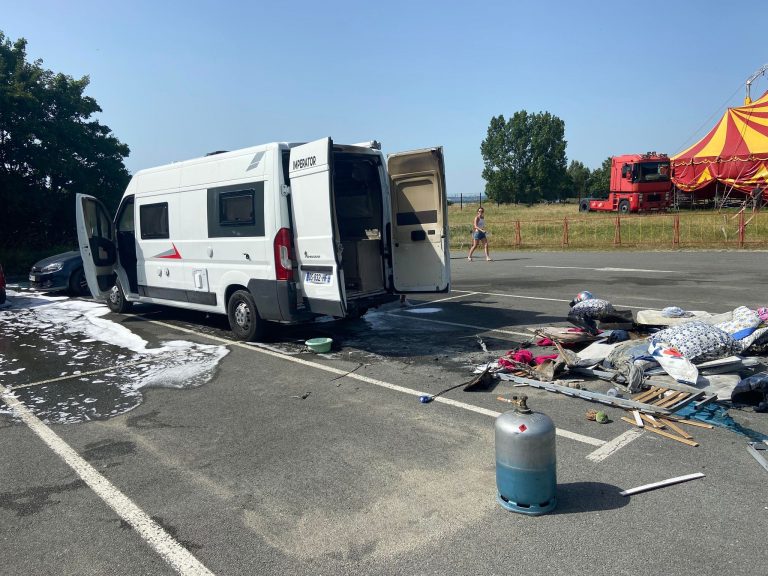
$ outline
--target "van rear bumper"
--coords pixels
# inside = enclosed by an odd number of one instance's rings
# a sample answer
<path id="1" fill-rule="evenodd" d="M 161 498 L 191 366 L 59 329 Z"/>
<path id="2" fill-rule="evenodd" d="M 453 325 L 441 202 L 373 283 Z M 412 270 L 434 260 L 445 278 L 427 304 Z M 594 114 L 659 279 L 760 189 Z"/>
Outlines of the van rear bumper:
<path id="1" fill-rule="evenodd" d="M 254 300 L 260 317 L 265 320 L 280 322 L 292 322 L 305 319 L 305 315 L 300 313 L 297 308 L 297 291 L 295 282 L 273 280 L 251 279 L 247 287 Z"/>

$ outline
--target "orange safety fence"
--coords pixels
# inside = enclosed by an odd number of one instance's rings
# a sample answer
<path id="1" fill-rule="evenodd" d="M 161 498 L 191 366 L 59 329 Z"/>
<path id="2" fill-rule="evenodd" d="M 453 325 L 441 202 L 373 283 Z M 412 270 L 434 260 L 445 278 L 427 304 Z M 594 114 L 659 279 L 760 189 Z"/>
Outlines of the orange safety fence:
<path id="1" fill-rule="evenodd" d="M 639 248 L 650 249 L 699 248 L 768 248 L 768 212 L 741 211 L 737 213 L 665 213 L 621 215 L 617 214 L 579 216 L 551 219 L 494 221 L 489 238 L 492 245 L 498 248 L 547 249 L 574 249 Z M 456 247 L 465 246 L 471 239 L 464 240 L 461 228 L 451 231 L 452 244 Z"/>

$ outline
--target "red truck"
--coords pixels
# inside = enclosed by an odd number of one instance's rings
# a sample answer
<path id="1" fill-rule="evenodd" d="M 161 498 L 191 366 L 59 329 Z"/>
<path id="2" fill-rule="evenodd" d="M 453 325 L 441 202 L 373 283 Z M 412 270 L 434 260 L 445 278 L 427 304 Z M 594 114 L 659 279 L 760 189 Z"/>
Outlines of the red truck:
<path id="1" fill-rule="evenodd" d="M 635 154 L 616 156 L 611 159 L 610 189 L 607 198 L 584 198 L 579 201 L 579 211 L 611 211 L 623 213 L 645 211 L 664 210 L 668 208 L 671 202 L 672 184 L 670 178 L 670 161 L 667 155 L 650 152 L 644 154 Z"/>

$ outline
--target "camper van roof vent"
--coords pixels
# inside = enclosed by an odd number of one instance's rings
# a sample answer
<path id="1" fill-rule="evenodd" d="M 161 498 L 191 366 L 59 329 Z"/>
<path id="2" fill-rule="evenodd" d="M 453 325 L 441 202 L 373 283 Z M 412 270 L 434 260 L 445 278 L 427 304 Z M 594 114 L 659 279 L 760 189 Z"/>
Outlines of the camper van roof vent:
<path id="1" fill-rule="evenodd" d="M 215 151 L 207 153 L 206 156 L 211 156 L 228 152 L 227 150 L 217 150 L 219 151 Z"/>

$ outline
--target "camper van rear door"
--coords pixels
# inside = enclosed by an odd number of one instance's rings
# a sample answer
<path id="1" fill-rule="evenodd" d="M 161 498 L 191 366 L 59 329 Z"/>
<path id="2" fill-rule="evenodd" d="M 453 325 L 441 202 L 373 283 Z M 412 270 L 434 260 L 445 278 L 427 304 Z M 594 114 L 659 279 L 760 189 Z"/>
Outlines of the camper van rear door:
<path id="1" fill-rule="evenodd" d="M 394 288 L 398 292 L 445 292 L 450 288 L 450 263 L 444 164 L 442 147 L 438 147 L 388 155 L 388 167 L 392 208 L 392 243 Z"/>
<path id="2" fill-rule="evenodd" d="M 114 228 L 105 206 L 97 199 L 91 196 L 80 194 L 76 194 L 76 223 L 80 250 L 83 263 L 84 272 L 89 288 L 94 298 L 106 299 L 111 289 L 114 285 L 114 267 L 117 257 Z"/>
<path id="3" fill-rule="evenodd" d="M 340 317 L 346 315 L 337 255 L 336 224 L 333 212 L 332 159 L 332 139 L 326 138 L 292 148 L 290 152 L 289 169 L 296 258 L 299 268 L 300 283 L 311 310 L 317 313 Z"/>

